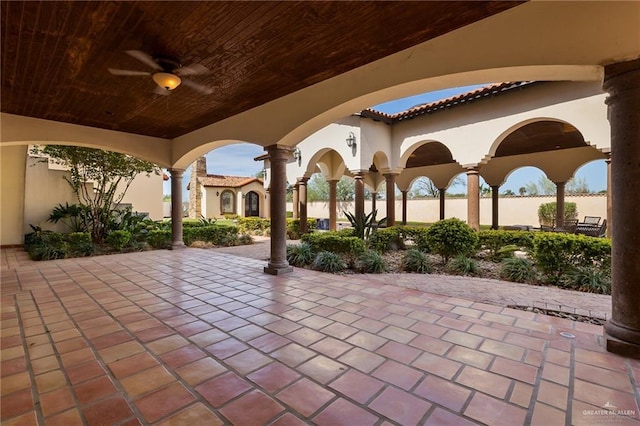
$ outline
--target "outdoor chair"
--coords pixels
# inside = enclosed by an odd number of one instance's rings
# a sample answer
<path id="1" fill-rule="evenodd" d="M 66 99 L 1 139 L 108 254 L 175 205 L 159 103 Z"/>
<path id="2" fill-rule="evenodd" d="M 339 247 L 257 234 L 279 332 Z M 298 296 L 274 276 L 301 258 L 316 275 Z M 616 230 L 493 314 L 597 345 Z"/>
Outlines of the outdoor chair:
<path id="1" fill-rule="evenodd" d="M 594 237 L 605 237 L 606 235 L 607 220 L 605 218 L 600 225 L 579 224 L 576 230 L 576 233 Z"/>
<path id="2" fill-rule="evenodd" d="M 582 223 L 585 224 L 596 225 L 600 225 L 600 223 L 601 217 L 589 216 L 585 216 L 585 217 Z"/>
<path id="3" fill-rule="evenodd" d="M 565 220 L 559 227 L 558 225 L 554 226 L 553 231 L 556 232 L 571 233 L 575 233 L 578 225 L 578 220 L 576 219 L 572 219 L 568 220 Z"/>

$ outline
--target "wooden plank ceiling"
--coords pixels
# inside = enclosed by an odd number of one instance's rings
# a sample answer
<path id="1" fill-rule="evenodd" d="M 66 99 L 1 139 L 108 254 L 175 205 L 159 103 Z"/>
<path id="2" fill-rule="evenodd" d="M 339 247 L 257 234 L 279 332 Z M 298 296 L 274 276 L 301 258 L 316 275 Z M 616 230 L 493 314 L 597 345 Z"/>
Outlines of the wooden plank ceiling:
<path id="1" fill-rule="evenodd" d="M 507 9 L 520 3 L 507 1 L 441 2 L 306 1 L 302 2 L 149 2 L 2 1 L 1 7 L 2 68 L 0 105 L 2 112 L 166 138 L 172 138 L 218 121 Z M 150 54 L 176 57 L 184 65 L 199 63 L 211 70 L 211 74 L 191 77 L 194 82 L 211 87 L 214 93 L 206 96 L 182 84 L 169 97 L 152 93 L 155 85 L 150 76 L 113 76 L 107 68 L 152 71 L 146 65 L 126 54 L 125 50 L 141 50 Z"/>

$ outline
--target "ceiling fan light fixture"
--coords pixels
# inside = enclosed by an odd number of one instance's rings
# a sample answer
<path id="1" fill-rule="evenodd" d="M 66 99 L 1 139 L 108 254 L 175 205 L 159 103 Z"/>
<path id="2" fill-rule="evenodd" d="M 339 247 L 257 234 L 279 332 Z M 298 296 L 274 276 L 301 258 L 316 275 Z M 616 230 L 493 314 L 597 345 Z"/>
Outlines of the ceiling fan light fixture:
<path id="1" fill-rule="evenodd" d="M 157 72 L 159 73 L 154 73 L 152 77 L 156 84 L 162 88 L 170 91 L 175 89 L 180 85 L 182 81 L 179 76 L 170 73 L 162 72 Z"/>

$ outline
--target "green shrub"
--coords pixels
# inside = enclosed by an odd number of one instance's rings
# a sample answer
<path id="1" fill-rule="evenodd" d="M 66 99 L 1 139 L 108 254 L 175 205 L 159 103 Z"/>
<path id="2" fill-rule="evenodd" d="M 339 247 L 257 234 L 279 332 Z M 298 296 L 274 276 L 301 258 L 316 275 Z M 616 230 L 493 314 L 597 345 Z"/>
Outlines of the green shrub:
<path id="1" fill-rule="evenodd" d="M 356 237 L 344 237 L 336 232 L 330 231 L 328 232 L 318 232 L 306 234 L 302 236 L 302 241 L 310 244 L 315 252 L 326 251 L 345 254 L 355 258 L 366 250 L 364 241 Z"/>
<path id="2" fill-rule="evenodd" d="M 116 230 L 109 233 L 106 238 L 106 243 L 115 250 L 120 251 L 128 245 L 131 240 L 132 236 L 129 231 L 121 230 Z"/>
<path id="3" fill-rule="evenodd" d="M 32 260 L 46 260 L 61 259 L 67 257 L 68 251 L 69 251 L 68 244 L 65 240 L 63 234 L 57 233 L 50 231 L 43 231 L 40 227 L 36 226 L 30 225 L 34 232 L 25 235 L 25 241 L 24 246 L 29 255 Z"/>
<path id="4" fill-rule="evenodd" d="M 468 256 L 474 252 L 478 239 L 476 232 L 465 223 L 458 219 L 454 218 L 439 221 L 431 226 L 427 230 L 427 241 L 431 251 L 442 256 L 445 264 L 450 258 L 454 256 Z"/>
<path id="5" fill-rule="evenodd" d="M 239 218 L 240 217 L 238 214 L 230 213 L 225 213 L 224 215 L 223 213 L 223 217 L 228 220 L 234 220 Z"/>
<path id="6" fill-rule="evenodd" d="M 530 283 L 536 281 L 536 271 L 532 262 L 525 258 L 511 257 L 503 260 L 501 263 L 500 277 L 504 279 L 515 282 L 526 283 Z"/>
<path id="7" fill-rule="evenodd" d="M 90 255 L 94 251 L 94 246 L 91 238 L 91 234 L 87 232 L 74 232 L 66 235 L 66 239 L 68 243 L 69 253 L 72 257 L 81 257 Z"/>
<path id="8" fill-rule="evenodd" d="M 198 219 L 192 218 L 184 218 L 182 219 L 183 229 L 193 227 L 200 227 L 204 226 L 202 222 Z"/>
<path id="9" fill-rule="evenodd" d="M 540 232 L 535 234 L 533 256 L 537 266 L 544 275 L 546 280 L 557 284 L 562 276 L 570 272 L 575 268 L 581 266 L 593 266 L 609 272 L 611 263 L 611 243 L 610 239 L 590 237 L 582 235 L 544 232 Z"/>
<path id="10" fill-rule="evenodd" d="M 207 226 L 214 225 L 217 221 L 217 219 L 215 218 L 207 218 L 203 217 L 199 219 L 201 226 Z"/>
<path id="11" fill-rule="evenodd" d="M 171 230 L 159 229 L 153 229 L 148 232 L 146 242 L 152 247 L 156 249 L 171 248 L 172 234 Z"/>
<path id="12" fill-rule="evenodd" d="M 579 266 L 574 268 L 563 277 L 561 283 L 569 287 L 582 291 L 603 294 L 611 294 L 611 279 L 609 271 L 604 270 L 601 268 L 590 265 L 585 266 Z"/>
<path id="13" fill-rule="evenodd" d="M 237 244 L 240 245 L 249 245 L 253 244 L 253 239 L 250 234 L 244 233 L 238 237 Z"/>
<path id="14" fill-rule="evenodd" d="M 356 270 L 363 273 L 382 273 L 388 271 L 388 265 L 382 257 L 377 251 L 372 250 L 368 250 L 359 256 L 355 264 Z"/>
<path id="15" fill-rule="evenodd" d="M 370 236 L 369 243 L 369 248 L 382 253 L 390 250 L 404 247 L 404 241 L 401 235 L 401 227 L 392 227 L 376 229 L 378 230 Z"/>
<path id="16" fill-rule="evenodd" d="M 302 233 L 300 229 L 300 219 L 286 218 L 287 229 L 286 227 L 287 234 L 287 238 L 293 240 L 297 240 L 301 238 Z M 307 226 L 308 232 L 313 231 L 311 230 L 317 229 L 317 218 L 307 218 Z"/>
<path id="17" fill-rule="evenodd" d="M 338 235 L 344 237 L 352 237 L 356 236 L 353 228 L 344 228 L 337 231 L 330 231 L 336 233 L 336 235 Z"/>
<path id="18" fill-rule="evenodd" d="M 264 230 L 269 229 L 270 227 L 270 219 L 268 219 L 257 217 L 238 217 L 237 221 L 239 229 L 242 232 L 262 234 Z"/>
<path id="19" fill-rule="evenodd" d="M 541 226 L 542 225 L 552 226 L 555 222 L 557 209 L 557 202 L 551 202 L 549 203 L 545 203 L 540 205 L 538 209 L 538 215 Z M 566 202 L 564 205 L 564 220 L 573 220 L 577 219 L 577 210 L 576 203 L 572 202 Z"/>
<path id="20" fill-rule="evenodd" d="M 428 227 L 420 226 L 405 226 L 401 228 L 400 232 L 403 239 L 404 240 L 412 239 L 414 243 L 414 248 L 416 248 L 423 252 L 429 253 L 431 251 L 429 246 L 428 239 Z"/>
<path id="21" fill-rule="evenodd" d="M 183 233 L 183 239 L 185 244 L 188 245 L 195 241 L 199 241 L 208 242 L 220 246 L 232 246 L 238 244 L 238 227 L 234 225 L 215 224 L 217 225 L 184 228 Z"/>
<path id="22" fill-rule="evenodd" d="M 427 273 L 431 273 L 432 269 L 432 264 L 430 260 L 425 253 L 417 249 L 409 249 L 405 254 L 403 258 L 402 265 L 403 270 L 408 272 Z"/>
<path id="23" fill-rule="evenodd" d="M 499 252 L 503 248 L 506 246 L 514 246 L 520 249 L 533 249 L 534 232 L 526 231 L 487 230 L 477 232 L 479 248 L 489 250 L 491 258 L 499 260 L 503 257 Z"/>
<path id="24" fill-rule="evenodd" d="M 464 255 L 458 255 L 453 258 L 447 263 L 447 268 L 449 272 L 459 275 L 471 275 L 477 273 L 479 268 L 477 261 L 468 257 Z"/>
<path id="25" fill-rule="evenodd" d="M 325 272 L 336 273 L 344 271 L 347 267 L 346 263 L 340 255 L 336 253 L 325 251 L 321 251 L 323 252 L 318 253 L 311 267 L 316 270 Z"/>
<path id="26" fill-rule="evenodd" d="M 312 246 L 309 243 L 303 242 L 299 244 L 291 244 L 287 245 L 286 250 L 286 254 L 287 260 L 291 265 L 300 267 L 308 265 L 312 263 L 315 257 L 315 253 Z"/>

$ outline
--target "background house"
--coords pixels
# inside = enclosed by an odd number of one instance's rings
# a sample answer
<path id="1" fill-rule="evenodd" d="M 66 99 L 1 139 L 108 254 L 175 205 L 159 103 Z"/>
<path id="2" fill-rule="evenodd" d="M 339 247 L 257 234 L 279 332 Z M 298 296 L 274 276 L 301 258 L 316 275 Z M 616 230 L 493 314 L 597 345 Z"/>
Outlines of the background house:
<path id="1" fill-rule="evenodd" d="M 215 175 L 206 173 L 206 158 L 202 155 L 193 165 L 191 179 L 187 188 L 190 192 L 189 201 L 189 218 L 217 218 L 229 213 L 247 217 L 266 217 L 267 207 L 266 192 L 261 179 L 254 177 L 232 176 Z"/>

